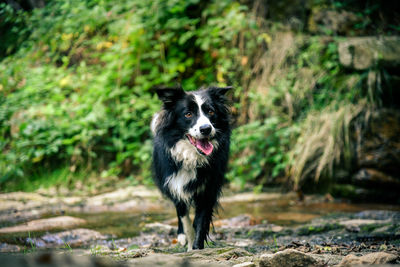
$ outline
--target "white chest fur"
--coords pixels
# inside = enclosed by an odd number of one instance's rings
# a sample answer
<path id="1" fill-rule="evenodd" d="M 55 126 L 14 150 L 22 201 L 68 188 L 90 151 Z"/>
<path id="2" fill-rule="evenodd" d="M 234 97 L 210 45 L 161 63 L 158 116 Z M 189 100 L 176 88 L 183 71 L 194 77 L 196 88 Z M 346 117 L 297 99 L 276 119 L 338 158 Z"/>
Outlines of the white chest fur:
<path id="1" fill-rule="evenodd" d="M 165 185 L 169 188 L 170 192 L 177 198 L 187 203 L 190 203 L 191 194 L 185 192 L 184 187 L 190 182 L 196 179 L 197 175 L 196 168 L 200 166 L 203 166 L 208 163 L 207 158 L 197 152 L 195 147 L 187 140 L 181 140 L 176 143 L 174 147 L 171 148 L 170 153 L 175 162 L 179 162 L 182 164 L 178 172 L 173 174 L 167 178 Z"/>
<path id="2" fill-rule="evenodd" d="M 191 194 L 185 191 L 184 188 L 189 182 L 195 179 L 196 179 L 196 174 L 197 174 L 195 169 L 190 170 L 186 169 L 181 169 L 176 173 L 175 173 L 169 177 L 168 178 L 166 182 L 167 185 L 172 195 L 177 198 L 189 204 L 191 198 Z"/>

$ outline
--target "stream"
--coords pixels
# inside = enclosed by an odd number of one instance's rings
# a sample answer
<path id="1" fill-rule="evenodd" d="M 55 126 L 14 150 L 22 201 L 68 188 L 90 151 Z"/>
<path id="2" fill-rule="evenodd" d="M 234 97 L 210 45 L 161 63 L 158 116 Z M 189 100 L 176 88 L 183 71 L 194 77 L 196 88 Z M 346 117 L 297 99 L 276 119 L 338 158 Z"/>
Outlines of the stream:
<path id="1" fill-rule="evenodd" d="M 158 191 L 152 188 L 138 187 L 129 187 L 93 196 L 56 196 L 48 194 L 14 192 L 0 195 L 0 253 L 24 255 L 42 251 L 53 251 L 75 253 L 82 255 L 101 256 L 126 261 L 150 260 L 153 256 L 169 254 L 179 259 L 186 258 L 196 261 L 211 263 L 220 262 L 221 253 L 228 253 L 225 263 L 229 266 L 249 260 L 256 263 L 262 262 L 262 255 L 266 254 L 274 256 L 276 252 L 290 250 L 303 253 L 311 258 L 328 266 L 338 264 L 355 251 L 360 256 L 384 251 L 396 256 L 394 262 L 398 262 L 400 251 L 400 205 L 353 203 L 332 198 L 328 196 L 306 196 L 301 202 L 294 193 L 285 194 L 274 192 L 257 194 L 251 193 L 227 193 L 221 200 L 220 206 L 214 218 L 214 226 L 210 233 L 210 241 L 204 251 L 198 251 L 194 254 L 186 253 L 186 248 L 177 243 L 176 236 L 177 221 L 173 205 L 159 195 Z"/>

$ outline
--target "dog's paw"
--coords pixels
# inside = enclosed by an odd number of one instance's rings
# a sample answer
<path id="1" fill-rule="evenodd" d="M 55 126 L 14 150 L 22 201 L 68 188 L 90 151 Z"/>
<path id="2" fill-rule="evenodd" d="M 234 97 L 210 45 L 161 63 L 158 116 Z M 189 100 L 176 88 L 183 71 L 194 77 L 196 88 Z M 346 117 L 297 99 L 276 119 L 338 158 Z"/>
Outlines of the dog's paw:
<path id="1" fill-rule="evenodd" d="M 178 241 L 182 246 L 186 245 L 187 241 L 186 236 L 185 234 L 178 234 L 178 238 L 177 236 Z"/>

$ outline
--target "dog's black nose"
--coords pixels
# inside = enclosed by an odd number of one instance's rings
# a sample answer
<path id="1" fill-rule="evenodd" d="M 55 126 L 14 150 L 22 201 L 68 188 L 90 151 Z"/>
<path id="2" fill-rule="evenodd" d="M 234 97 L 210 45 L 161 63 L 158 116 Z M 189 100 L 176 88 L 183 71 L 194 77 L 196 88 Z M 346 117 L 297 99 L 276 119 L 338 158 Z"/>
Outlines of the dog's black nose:
<path id="1" fill-rule="evenodd" d="M 211 129 L 212 131 L 211 125 L 207 124 L 200 126 L 199 131 L 200 129 L 200 133 L 204 135 L 209 135 L 211 133 Z"/>

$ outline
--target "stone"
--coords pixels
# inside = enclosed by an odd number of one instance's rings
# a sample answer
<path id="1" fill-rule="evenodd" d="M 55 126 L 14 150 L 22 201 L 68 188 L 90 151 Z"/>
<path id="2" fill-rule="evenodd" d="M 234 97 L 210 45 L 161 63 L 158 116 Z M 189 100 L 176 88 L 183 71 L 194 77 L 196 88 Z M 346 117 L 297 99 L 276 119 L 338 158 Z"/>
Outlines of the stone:
<path id="1" fill-rule="evenodd" d="M 0 228 L 0 234 L 11 233 L 23 232 L 40 231 L 45 231 L 55 229 L 62 229 L 75 227 L 79 225 L 84 224 L 86 221 L 82 219 L 69 216 L 61 216 L 45 219 L 41 219 L 28 222 L 20 225 L 9 227 Z"/>
<path id="2" fill-rule="evenodd" d="M 90 206 L 97 206 L 108 205 L 134 198 L 143 199 L 159 199 L 161 194 L 154 190 L 150 190 L 143 186 L 138 186 L 134 187 L 130 186 L 129 187 L 118 189 L 115 191 L 94 196 L 87 200 L 86 204 Z"/>
<path id="3" fill-rule="evenodd" d="M 230 196 L 225 196 L 221 198 L 220 202 L 223 204 L 227 204 L 235 202 L 248 202 L 265 201 L 279 199 L 286 199 L 284 198 L 291 199 L 296 199 L 296 195 L 293 193 L 286 194 L 276 193 L 261 193 L 257 194 L 251 193 L 240 193 Z"/>
<path id="4" fill-rule="evenodd" d="M 223 264 L 225 263 L 230 265 L 237 264 L 245 262 L 252 261 L 252 254 L 243 249 L 226 246 L 219 248 L 207 248 L 200 250 L 193 250 L 189 252 L 181 253 L 177 253 L 174 255 L 183 257 L 192 262 L 196 262 L 207 263 L 211 264 L 217 262 L 219 264 Z"/>
<path id="5" fill-rule="evenodd" d="M 228 227 L 232 228 L 237 227 L 242 227 L 254 225 L 256 224 L 256 219 L 250 215 L 246 214 L 242 214 L 244 215 L 238 215 L 238 216 L 227 219 L 218 220 L 214 222 L 214 226 L 219 227 Z"/>
<path id="6" fill-rule="evenodd" d="M 254 267 L 256 266 L 255 263 L 251 262 L 244 262 L 242 263 L 233 265 L 232 267 Z"/>
<path id="7" fill-rule="evenodd" d="M 163 234 L 172 235 L 177 233 L 177 228 L 170 225 L 157 222 L 153 223 L 150 223 L 145 225 L 143 231 L 144 232 L 155 232 L 159 234 Z"/>
<path id="8" fill-rule="evenodd" d="M 19 252 L 21 251 L 21 247 L 20 247 L 16 245 L 4 243 L 0 243 L 0 253 L 12 253 Z"/>
<path id="9" fill-rule="evenodd" d="M 354 254 L 347 255 L 347 256 L 343 258 L 339 265 L 340 266 L 349 266 L 365 264 L 381 264 L 392 263 L 399 257 L 396 255 L 384 252 L 376 252 L 374 253 L 370 253 L 359 257 L 354 255 Z"/>
<path id="10" fill-rule="evenodd" d="M 399 188 L 400 190 L 400 179 L 397 179 L 381 171 L 375 169 L 369 168 L 361 168 L 352 178 L 353 183 L 361 186 L 365 186 L 367 187 L 371 185 L 373 185 L 379 187 L 389 187 Z"/>
<path id="11" fill-rule="evenodd" d="M 45 252 L 40 253 L 33 253 L 17 255 L 12 255 L 8 254 L 0 255 L 0 261 L 3 266 L 24 267 L 22 266 L 47 266 L 51 267 L 62 266 L 74 266 L 78 267 L 91 266 L 116 267 L 122 267 L 128 265 L 103 257 L 92 257 L 85 255 L 77 257 L 76 255 L 65 253 Z"/>
<path id="12" fill-rule="evenodd" d="M 251 239 L 241 239 L 237 241 L 233 244 L 236 246 L 239 247 L 247 247 L 254 246 L 256 242 L 255 240 Z"/>
<path id="13" fill-rule="evenodd" d="M 313 257 L 305 253 L 292 249 L 286 249 L 286 250 L 278 252 L 272 255 L 268 254 L 261 255 L 260 260 L 259 266 L 262 267 L 283 266 L 287 267 L 291 267 L 312 266 L 318 263 Z"/>
<path id="14" fill-rule="evenodd" d="M 400 219 L 400 213 L 399 211 L 381 210 L 365 210 L 355 214 L 354 217 L 362 219 L 384 220 L 395 220 L 399 221 Z"/>
<path id="15" fill-rule="evenodd" d="M 331 266 L 339 264 L 344 257 L 345 256 L 340 255 L 324 254 L 313 254 L 315 253 L 309 255 L 311 256 L 319 262 L 325 263 L 325 265 L 321 264 L 320 266 Z"/>
<path id="16" fill-rule="evenodd" d="M 382 220 L 362 219 L 350 219 L 352 220 L 339 221 L 338 223 L 343 226 L 348 227 L 350 226 L 357 227 L 364 225 L 372 225 L 388 223 L 390 221 Z"/>
<path id="17" fill-rule="evenodd" d="M 212 266 L 212 267 L 219 266 L 219 267 L 226 266 L 230 266 L 223 263 L 215 263 L 207 261 L 191 261 L 185 258 L 180 257 L 175 255 L 171 255 L 158 253 L 153 253 L 145 257 L 141 257 L 127 260 L 127 263 L 131 266 L 169 266 L 173 267 L 178 266 L 189 266 L 198 267 L 203 266 L 201 267 Z"/>
<path id="18" fill-rule="evenodd" d="M 42 202 L 47 200 L 48 199 L 40 194 L 31 192 L 10 192 L 12 193 L 0 194 L 0 200 L 12 200 L 20 202 L 24 202 L 24 203 L 33 201 Z"/>
<path id="19" fill-rule="evenodd" d="M 379 202 L 389 202 L 394 203 L 400 200 L 400 196 L 398 193 L 400 189 L 400 166 L 397 161 L 400 157 L 400 151 L 399 147 L 400 141 L 400 112 L 396 109 L 382 108 L 370 113 L 368 117 L 368 123 L 365 123 L 365 129 L 361 131 L 355 131 L 354 136 L 355 143 L 356 167 L 358 170 L 351 178 L 350 184 L 365 189 L 364 192 L 359 192 L 360 199 L 364 193 L 364 198 L 370 202 L 374 201 Z"/>
<path id="20" fill-rule="evenodd" d="M 314 33 L 331 34 L 347 35 L 354 31 L 354 25 L 360 22 L 360 18 L 355 13 L 343 10 L 317 9 L 314 8 L 310 17 L 308 21 L 309 30 Z"/>
<path id="21" fill-rule="evenodd" d="M 379 65 L 386 67 L 396 67 L 400 66 L 400 37 L 396 36 L 387 36 L 383 37 L 360 37 L 348 38 L 340 42 L 338 47 L 340 63 L 346 67 L 358 70 L 363 70 L 375 67 Z"/>
<path id="22" fill-rule="evenodd" d="M 40 247 L 75 247 L 82 246 L 87 244 L 91 241 L 99 240 L 103 240 L 107 238 L 107 237 L 96 231 L 82 228 L 77 228 L 79 229 L 74 229 L 66 231 L 55 233 L 50 233 L 43 236 L 39 238 L 32 239 L 33 243 Z"/>

